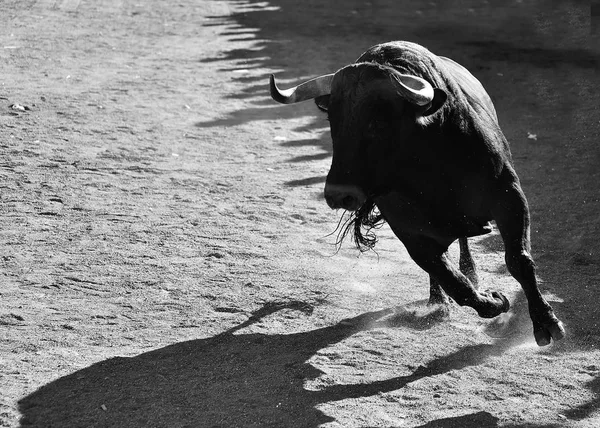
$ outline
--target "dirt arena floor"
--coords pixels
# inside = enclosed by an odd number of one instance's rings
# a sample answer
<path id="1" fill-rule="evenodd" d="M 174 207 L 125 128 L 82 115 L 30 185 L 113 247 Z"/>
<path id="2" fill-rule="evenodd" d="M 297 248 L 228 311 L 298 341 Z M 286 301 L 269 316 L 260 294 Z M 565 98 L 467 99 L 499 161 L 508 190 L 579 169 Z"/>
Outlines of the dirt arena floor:
<path id="1" fill-rule="evenodd" d="M 359 1 L 85 0 L 1 0 L 0 15 L 0 427 L 416 427 L 425 428 L 552 427 L 600 428 L 600 25 L 590 15 L 590 2 L 537 0 Z M 369 46 L 391 40 L 411 40 L 462 63 L 480 79 L 493 98 L 531 208 L 533 254 L 545 294 L 569 332 L 565 340 L 544 348 L 536 347 L 517 282 L 507 272 L 498 233 L 472 239 L 482 287 L 504 292 L 514 304 L 510 317 L 484 321 L 472 309 L 453 306 L 447 320 L 428 317 L 428 279 L 387 227 L 381 228 L 376 252 L 360 254 L 348 240 L 337 252 L 335 231 L 341 213 L 329 210 L 321 195 L 332 155 L 327 122 L 311 102 L 287 106 L 275 104 L 268 95 L 268 75 L 275 72 L 284 87 L 337 69 L 355 60 Z"/>

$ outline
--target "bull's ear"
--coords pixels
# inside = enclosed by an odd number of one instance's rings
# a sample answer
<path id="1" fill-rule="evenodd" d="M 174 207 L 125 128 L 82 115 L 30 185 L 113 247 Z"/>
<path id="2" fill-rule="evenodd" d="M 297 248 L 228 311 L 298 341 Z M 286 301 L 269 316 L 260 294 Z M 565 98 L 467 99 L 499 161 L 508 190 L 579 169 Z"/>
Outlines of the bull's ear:
<path id="1" fill-rule="evenodd" d="M 434 88 L 434 95 L 433 99 L 426 110 L 421 113 L 420 112 L 420 116 L 429 116 L 437 112 L 444 104 L 447 100 L 447 96 L 446 92 L 438 88 Z"/>
<path id="2" fill-rule="evenodd" d="M 328 110 L 330 95 L 324 95 L 315 98 L 315 103 L 317 106 L 321 111 L 327 112 Z"/>

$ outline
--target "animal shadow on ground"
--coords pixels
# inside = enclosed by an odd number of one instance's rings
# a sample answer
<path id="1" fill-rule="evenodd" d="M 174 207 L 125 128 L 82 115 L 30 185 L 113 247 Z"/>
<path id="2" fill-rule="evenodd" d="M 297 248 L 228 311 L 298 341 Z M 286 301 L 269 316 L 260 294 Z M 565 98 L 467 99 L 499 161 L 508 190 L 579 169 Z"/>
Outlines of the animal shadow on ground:
<path id="1" fill-rule="evenodd" d="M 445 418 L 429 422 L 423 425 L 420 425 L 414 428 L 495 428 L 499 427 L 499 419 L 487 412 L 482 411 L 476 413 L 455 417 Z M 547 425 L 549 424 L 534 425 L 528 424 L 528 428 L 559 428 L 560 426 L 556 424 Z M 511 427 L 515 428 L 520 425 L 509 425 L 503 424 L 502 427 L 510 428 Z"/>
<path id="2" fill-rule="evenodd" d="M 159 426 L 293 426 L 316 427 L 333 419 L 316 408 L 319 404 L 348 398 L 369 396 L 382 392 L 397 390 L 414 381 L 469 366 L 480 364 L 490 357 L 502 353 L 507 347 L 500 345 L 475 345 L 465 347 L 452 354 L 441 357 L 407 375 L 366 384 L 333 385 L 317 391 L 304 389 L 304 381 L 319 377 L 322 373 L 307 361 L 321 349 L 341 341 L 358 332 L 380 327 L 401 326 L 419 328 L 419 321 L 405 313 L 388 322 L 392 309 L 366 313 L 331 326 L 300 333 L 278 334 L 242 333 L 238 331 L 282 309 L 293 309 L 312 312 L 310 304 L 300 302 L 268 303 L 252 314 L 247 321 L 221 334 L 208 338 L 182 342 L 129 358 L 117 357 L 103 361 L 52 382 L 21 400 L 22 426 L 119 426 L 136 427 Z M 481 426 L 495 426 L 490 414 L 477 414 L 463 417 Z M 456 426 L 455 421 L 441 422 L 424 426 L 446 427 Z M 427 323 L 438 322 L 434 316 Z"/>
<path id="3" fill-rule="evenodd" d="M 498 427 L 498 419 L 487 412 L 477 412 L 477 413 L 455 417 L 451 417 L 438 420 L 427 423 L 415 428 L 449 428 L 453 427 L 468 428 L 493 428 Z"/>

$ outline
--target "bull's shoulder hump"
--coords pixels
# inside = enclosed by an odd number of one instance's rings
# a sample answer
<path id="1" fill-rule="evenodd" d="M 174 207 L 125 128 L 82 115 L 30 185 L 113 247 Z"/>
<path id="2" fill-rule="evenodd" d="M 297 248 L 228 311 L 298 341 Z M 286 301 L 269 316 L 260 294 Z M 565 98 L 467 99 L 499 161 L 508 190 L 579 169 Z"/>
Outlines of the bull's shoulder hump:
<path id="1" fill-rule="evenodd" d="M 479 80 L 470 72 L 463 66 L 455 61 L 447 57 L 439 56 L 438 58 L 443 62 L 450 73 L 454 76 L 461 87 L 465 87 L 469 92 L 473 92 L 479 94 L 483 94 L 488 95 L 485 89 Z"/>
<path id="2" fill-rule="evenodd" d="M 489 95 L 479 80 L 463 66 L 450 58 L 438 56 L 446 68 L 450 75 L 454 77 L 454 81 L 458 84 L 471 103 L 481 105 L 492 113 L 493 117 L 497 119 L 496 112 L 491 99 Z"/>
<path id="3" fill-rule="evenodd" d="M 392 41 L 388 42 L 382 43 L 373 46 L 366 50 L 356 61 L 357 62 L 371 61 L 386 64 L 393 64 L 398 61 L 402 62 L 410 59 L 411 58 L 429 58 L 435 56 L 426 48 L 413 42 L 403 41 Z"/>

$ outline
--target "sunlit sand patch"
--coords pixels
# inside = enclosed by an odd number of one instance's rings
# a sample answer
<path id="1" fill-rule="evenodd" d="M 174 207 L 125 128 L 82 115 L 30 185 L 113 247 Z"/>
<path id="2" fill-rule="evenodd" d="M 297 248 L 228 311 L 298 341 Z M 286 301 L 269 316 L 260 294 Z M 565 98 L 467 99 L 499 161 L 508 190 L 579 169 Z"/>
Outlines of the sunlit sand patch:
<path id="1" fill-rule="evenodd" d="M 401 315 L 407 313 L 409 313 L 416 317 L 422 318 L 435 315 L 446 314 L 446 316 L 449 312 L 449 309 L 447 305 L 439 304 L 429 304 L 427 299 L 418 301 L 412 302 L 402 306 L 398 306 L 395 308 L 396 314 Z"/>
<path id="2" fill-rule="evenodd" d="M 395 327 L 406 326 L 420 330 L 426 330 L 446 320 L 449 315 L 449 308 L 445 305 L 429 305 L 426 300 L 422 301 L 410 303 L 406 305 L 395 307 L 393 312 L 386 319 L 381 321 L 380 324 L 390 327 Z"/>
<path id="3" fill-rule="evenodd" d="M 367 282 L 353 281 L 352 281 L 347 284 L 348 289 L 363 294 L 376 294 L 377 290 Z"/>
<path id="4" fill-rule="evenodd" d="M 364 316 L 351 319 L 341 320 L 340 325 L 369 328 L 384 328 L 407 327 L 419 330 L 426 330 L 446 320 L 449 315 L 449 310 L 447 306 L 443 305 L 428 305 L 426 300 L 422 301 L 416 302 L 368 314 Z"/>

